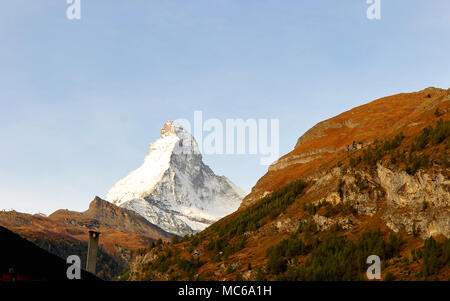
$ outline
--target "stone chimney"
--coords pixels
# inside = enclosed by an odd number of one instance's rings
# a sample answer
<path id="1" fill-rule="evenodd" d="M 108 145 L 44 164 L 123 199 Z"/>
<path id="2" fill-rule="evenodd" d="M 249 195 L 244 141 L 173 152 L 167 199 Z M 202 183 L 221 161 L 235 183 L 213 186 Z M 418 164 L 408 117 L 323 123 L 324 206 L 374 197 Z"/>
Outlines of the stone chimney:
<path id="1" fill-rule="evenodd" d="M 95 275 L 96 271 L 96 264 L 98 249 L 98 244 L 99 240 L 100 232 L 93 231 L 89 231 L 89 237 L 88 250 L 87 259 L 86 270 L 91 273 Z"/>

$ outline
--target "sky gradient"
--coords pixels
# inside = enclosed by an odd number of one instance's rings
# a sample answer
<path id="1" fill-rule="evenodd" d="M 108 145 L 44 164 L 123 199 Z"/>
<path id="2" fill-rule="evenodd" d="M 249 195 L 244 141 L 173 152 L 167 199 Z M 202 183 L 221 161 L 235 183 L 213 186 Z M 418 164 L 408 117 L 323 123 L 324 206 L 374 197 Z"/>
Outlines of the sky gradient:
<path id="1" fill-rule="evenodd" d="M 81 0 L 81 21 L 69 21 L 66 17 L 66 0 L 15 0 L 2 3 L 0 13 L 0 209 L 50 213 L 57 209 L 85 210 L 95 195 L 103 197 L 112 185 L 142 163 L 151 142 L 158 138 L 160 129 L 166 121 L 181 118 L 193 120 L 194 110 L 202 110 L 204 118 L 280 118 L 280 155 L 289 152 L 303 133 L 318 122 L 380 97 L 403 92 L 412 92 L 431 86 L 450 88 L 450 22 L 448 17 L 450 2 L 446 0 L 382 0 L 381 21 L 367 20 L 365 0 L 336 1 L 262 0 L 151 0 Z M 203 160 L 218 174 L 225 175 L 238 185 L 249 190 L 268 168 L 259 164 L 259 156 L 241 155 L 207 155 Z"/>

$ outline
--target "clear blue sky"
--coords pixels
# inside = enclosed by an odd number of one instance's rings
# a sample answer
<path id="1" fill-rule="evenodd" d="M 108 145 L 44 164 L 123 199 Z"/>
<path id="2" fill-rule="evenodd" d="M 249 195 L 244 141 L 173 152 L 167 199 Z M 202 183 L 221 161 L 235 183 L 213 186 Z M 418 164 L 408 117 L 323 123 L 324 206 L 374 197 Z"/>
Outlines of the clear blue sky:
<path id="1" fill-rule="evenodd" d="M 68 21 L 65 14 L 66 0 L 16 0 L 2 2 L 0 11 L 0 208 L 13 208 L 20 211 L 49 213 L 60 208 L 85 210 L 95 195 L 103 196 L 116 181 L 141 164 L 151 142 L 158 137 L 161 126 L 168 120 L 180 118 L 192 119 L 194 110 L 203 110 L 205 118 L 280 118 L 280 151 L 282 155 L 292 149 L 298 137 L 317 122 L 374 99 L 396 93 L 420 90 L 429 86 L 450 87 L 450 0 L 382 0 L 382 20 L 372 22 L 366 18 L 366 0 L 337 1 L 333 0 L 309 1 L 291 0 L 157 0 L 82 0 L 82 20 Z M 216 173 L 225 175 L 242 187 L 250 189 L 268 168 L 259 164 L 259 156 L 227 156 L 209 155 L 204 158 Z"/>

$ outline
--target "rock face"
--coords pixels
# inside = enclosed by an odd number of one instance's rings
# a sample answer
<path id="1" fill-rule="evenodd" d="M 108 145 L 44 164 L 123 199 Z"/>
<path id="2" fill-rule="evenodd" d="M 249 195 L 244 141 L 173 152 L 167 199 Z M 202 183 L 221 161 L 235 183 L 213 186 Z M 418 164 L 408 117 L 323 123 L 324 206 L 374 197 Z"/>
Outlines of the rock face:
<path id="1" fill-rule="evenodd" d="M 208 166 L 204 164 L 195 139 L 178 124 L 169 121 L 162 128 L 160 138 L 150 146 L 150 150 L 141 167 L 132 172 L 126 177 L 115 184 L 108 193 L 106 199 L 117 205 L 134 211 L 146 218 L 147 220 L 168 232 L 180 235 L 189 234 L 203 229 L 215 221 L 235 211 L 238 207 L 246 192 L 235 185 L 225 177 L 216 175 Z"/>
<path id="2" fill-rule="evenodd" d="M 379 165 L 377 169 L 377 176 L 380 182 L 381 187 L 386 191 L 387 208 L 383 216 L 387 226 L 396 232 L 403 230 L 409 233 L 415 232 L 419 233 L 424 238 L 440 234 L 450 238 L 450 181 L 443 176 L 442 172 L 432 175 L 420 172 L 413 176 L 409 175 L 403 171 L 392 171 Z"/>
<path id="3" fill-rule="evenodd" d="M 323 201 L 334 206 L 341 204 L 347 204 L 349 208 L 353 208 L 353 214 L 343 217 L 328 218 L 315 214 L 314 220 L 320 229 L 326 229 L 335 224 L 339 225 L 344 229 L 349 229 L 361 223 L 364 216 L 371 217 L 375 223 L 384 224 L 390 229 L 395 232 L 403 231 L 412 235 L 417 235 L 424 239 L 433 236 L 442 235 L 450 238 L 450 182 L 439 169 L 431 173 L 421 171 L 413 175 L 409 175 L 403 170 L 378 164 L 375 172 L 370 172 L 358 168 L 342 177 L 340 168 L 334 168 L 330 173 L 320 173 L 310 179 L 315 184 L 307 191 L 307 195 L 320 195 L 321 198 L 313 203 L 317 204 Z M 339 178 L 342 182 L 340 192 L 329 190 L 337 190 Z M 355 173 L 361 179 L 358 185 Z M 380 220 L 373 216 L 379 212 Z"/>

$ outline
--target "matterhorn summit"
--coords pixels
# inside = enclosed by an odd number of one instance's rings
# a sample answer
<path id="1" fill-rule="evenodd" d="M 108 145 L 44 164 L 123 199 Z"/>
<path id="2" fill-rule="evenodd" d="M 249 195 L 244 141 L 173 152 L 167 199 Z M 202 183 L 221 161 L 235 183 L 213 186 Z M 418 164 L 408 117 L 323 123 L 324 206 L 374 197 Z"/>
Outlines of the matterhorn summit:
<path id="1" fill-rule="evenodd" d="M 160 138 L 150 145 L 150 149 L 142 165 L 114 185 L 107 194 L 106 200 L 124 208 L 133 210 L 164 230 L 179 235 L 183 235 L 202 230 L 219 219 L 237 210 L 247 192 L 233 184 L 230 180 L 223 176 L 218 176 L 204 163 L 196 141 L 182 126 L 169 120 L 162 128 Z"/>

